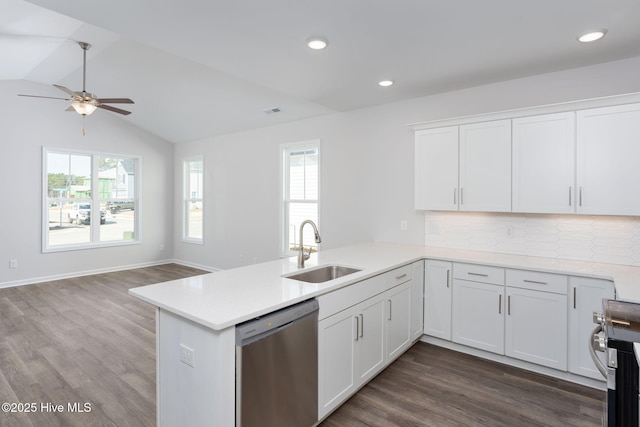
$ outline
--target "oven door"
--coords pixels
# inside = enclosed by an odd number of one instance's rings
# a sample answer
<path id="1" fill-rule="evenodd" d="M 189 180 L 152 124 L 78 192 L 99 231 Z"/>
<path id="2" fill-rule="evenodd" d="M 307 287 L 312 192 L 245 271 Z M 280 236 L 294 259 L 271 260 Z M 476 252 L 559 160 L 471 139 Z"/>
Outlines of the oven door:
<path id="1" fill-rule="evenodd" d="M 607 427 L 627 427 L 639 425 L 639 391 L 638 387 L 640 372 L 634 349 L 634 343 L 607 338 L 607 393 L 606 414 Z"/>

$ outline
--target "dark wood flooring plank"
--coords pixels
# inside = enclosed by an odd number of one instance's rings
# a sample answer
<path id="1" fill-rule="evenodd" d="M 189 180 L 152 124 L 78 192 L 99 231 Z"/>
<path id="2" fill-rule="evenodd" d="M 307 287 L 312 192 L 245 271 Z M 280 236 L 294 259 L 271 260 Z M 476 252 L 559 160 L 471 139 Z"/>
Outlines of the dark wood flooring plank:
<path id="1" fill-rule="evenodd" d="M 0 426 L 40 427 L 155 426 L 155 308 L 128 295 L 129 288 L 206 273 L 204 271 L 175 264 L 159 266 L 59 280 L 5 289 L 0 289 L 0 400 L 4 402 L 36 402 L 39 410 L 34 413 L 0 413 Z M 91 411 L 70 413 L 68 405 L 79 404 L 81 408 L 85 402 L 91 404 Z M 64 411 L 55 413 L 40 410 L 49 403 L 64 406 Z"/>
<path id="2" fill-rule="evenodd" d="M 467 426 L 511 427 L 516 426 L 600 426 L 603 413 L 604 392 L 427 344 L 419 342 L 381 373 L 323 422 L 321 427 L 342 427 Z"/>

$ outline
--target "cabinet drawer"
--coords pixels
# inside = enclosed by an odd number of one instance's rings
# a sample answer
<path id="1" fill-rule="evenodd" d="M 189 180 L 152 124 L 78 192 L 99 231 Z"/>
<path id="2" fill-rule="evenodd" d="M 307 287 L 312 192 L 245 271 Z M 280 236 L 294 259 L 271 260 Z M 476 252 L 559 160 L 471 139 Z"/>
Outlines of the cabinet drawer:
<path id="1" fill-rule="evenodd" d="M 413 279 L 413 268 L 411 264 L 390 271 L 384 274 L 386 280 L 388 284 L 392 287 L 401 284 Z"/>
<path id="2" fill-rule="evenodd" d="M 549 292 L 566 295 L 567 291 L 568 277 L 563 275 L 523 270 L 516 270 L 508 269 L 506 272 L 506 282 L 507 286 Z"/>
<path id="3" fill-rule="evenodd" d="M 459 279 L 491 284 L 504 285 L 505 281 L 505 271 L 503 268 L 486 266 L 471 264 L 467 264 L 455 263 L 453 267 L 453 272 L 454 278 Z"/>

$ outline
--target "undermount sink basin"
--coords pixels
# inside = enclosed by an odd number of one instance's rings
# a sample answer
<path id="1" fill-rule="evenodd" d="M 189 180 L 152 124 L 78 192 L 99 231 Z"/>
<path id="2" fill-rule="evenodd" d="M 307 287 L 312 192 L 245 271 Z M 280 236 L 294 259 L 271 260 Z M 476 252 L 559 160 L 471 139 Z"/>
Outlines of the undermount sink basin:
<path id="1" fill-rule="evenodd" d="M 321 283 L 335 279 L 361 271 L 360 269 L 336 265 L 328 265 L 313 269 L 282 276 L 283 277 L 295 280 L 313 283 Z"/>

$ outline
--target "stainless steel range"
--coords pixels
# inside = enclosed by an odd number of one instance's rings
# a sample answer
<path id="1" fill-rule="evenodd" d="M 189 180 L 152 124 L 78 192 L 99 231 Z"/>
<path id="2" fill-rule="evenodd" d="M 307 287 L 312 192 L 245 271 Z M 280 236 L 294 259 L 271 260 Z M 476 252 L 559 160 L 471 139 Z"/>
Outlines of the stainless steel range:
<path id="1" fill-rule="evenodd" d="M 591 343 L 591 355 L 597 367 L 607 380 L 606 414 L 604 420 L 604 425 L 608 427 L 630 427 L 639 426 L 639 375 L 638 356 L 635 349 L 640 347 L 640 324 L 640 304 L 614 300 L 603 300 L 603 312 L 594 312 L 594 322 L 598 324 L 593 333 Z M 601 351 L 606 352 L 606 367 L 597 357 L 595 351 Z"/>

